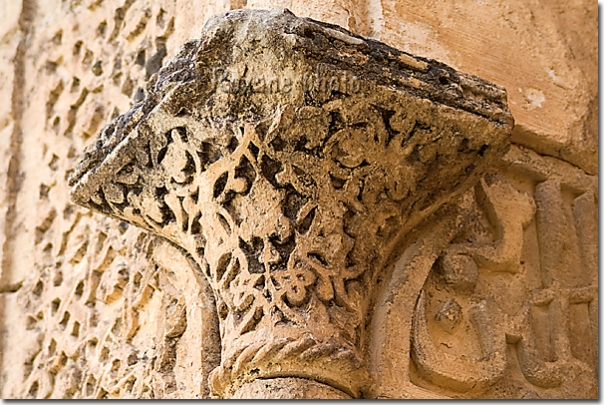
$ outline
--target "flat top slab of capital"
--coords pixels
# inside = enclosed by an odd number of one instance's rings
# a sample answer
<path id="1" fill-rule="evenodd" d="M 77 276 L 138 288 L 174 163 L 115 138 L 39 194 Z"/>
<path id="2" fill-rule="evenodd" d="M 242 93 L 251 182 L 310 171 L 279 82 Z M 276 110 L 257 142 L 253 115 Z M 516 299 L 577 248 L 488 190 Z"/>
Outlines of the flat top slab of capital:
<path id="1" fill-rule="evenodd" d="M 441 63 L 405 53 L 380 42 L 350 33 L 341 27 L 295 16 L 288 9 L 271 11 L 246 9 L 232 11 L 212 17 L 205 25 L 201 38 L 187 42 L 173 59 L 147 84 L 147 98 L 102 131 L 96 144 L 88 149 L 83 160 L 71 178 L 70 184 L 75 185 L 85 173 L 96 167 L 105 156 L 160 103 L 175 116 L 189 114 L 200 115 L 195 106 L 202 105 L 214 116 L 224 115 L 236 118 L 254 117 L 273 114 L 276 105 L 284 104 L 319 105 L 349 92 L 373 92 L 378 86 L 471 113 L 509 130 L 514 123 L 507 107 L 505 89 L 475 76 L 461 73 Z M 226 101 L 226 106 L 215 101 Z M 360 81 L 369 88 L 362 88 Z"/>

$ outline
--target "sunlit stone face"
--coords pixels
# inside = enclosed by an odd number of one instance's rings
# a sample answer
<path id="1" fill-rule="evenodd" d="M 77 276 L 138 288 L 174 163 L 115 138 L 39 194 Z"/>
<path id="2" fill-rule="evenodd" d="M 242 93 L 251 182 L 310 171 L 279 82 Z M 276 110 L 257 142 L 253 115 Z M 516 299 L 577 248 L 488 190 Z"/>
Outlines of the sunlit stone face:
<path id="1" fill-rule="evenodd" d="M 222 336 L 223 364 L 212 373 L 213 389 L 222 396 L 248 378 L 311 375 L 355 397 L 369 385 L 361 351 L 368 310 L 375 281 L 401 236 L 451 198 L 473 185 L 487 166 L 507 150 L 512 120 L 503 101 L 502 90 L 442 66 L 400 58 L 401 52 L 307 20 L 298 19 L 289 12 L 237 11 L 225 19 L 208 22 L 204 40 L 189 42 L 157 76 L 147 99 L 102 131 L 98 144 L 88 152 L 72 179 L 74 201 L 144 228 L 183 248 L 209 280 L 214 291 Z M 289 76 L 294 65 L 298 75 L 313 74 L 316 85 L 306 88 L 295 83 L 284 92 L 225 91 L 210 80 L 219 66 L 238 72 L 270 71 L 274 77 Z M 320 75 L 353 77 L 355 86 L 345 86 L 321 79 Z M 392 74 L 392 64 L 383 65 L 371 45 L 397 62 L 398 69 Z M 319 37 L 344 43 L 326 52 Z M 482 91 L 489 95 L 474 99 Z"/>

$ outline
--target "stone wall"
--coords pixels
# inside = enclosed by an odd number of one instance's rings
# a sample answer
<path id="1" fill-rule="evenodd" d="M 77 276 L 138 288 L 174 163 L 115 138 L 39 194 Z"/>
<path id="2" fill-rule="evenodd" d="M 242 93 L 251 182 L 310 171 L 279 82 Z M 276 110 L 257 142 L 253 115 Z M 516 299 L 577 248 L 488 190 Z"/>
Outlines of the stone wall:
<path id="1" fill-rule="evenodd" d="M 369 332 L 363 347 L 372 385 L 364 396 L 388 398 L 597 398 L 598 293 L 597 5 L 587 1 L 446 1 L 420 2 L 383 0 L 195 1 L 91 0 L 3 1 L 0 10 L 0 151 L 6 164 L 0 167 L 0 391 L 2 398 L 209 398 L 209 373 L 221 363 L 221 332 L 213 288 L 181 249 L 149 232 L 72 204 L 67 181 L 87 147 L 105 125 L 148 96 L 147 81 L 191 38 L 199 38 L 205 21 L 214 14 L 244 7 L 267 9 L 287 7 L 297 15 L 329 22 L 419 56 L 435 59 L 504 87 L 515 123 L 509 151 L 487 170 L 476 186 L 448 204 L 455 213 L 440 211 L 406 237 L 384 276 L 376 280 L 366 327 Z M 252 387 L 242 395 L 253 395 L 263 388 Z M 276 383 L 275 392 L 292 382 Z"/>

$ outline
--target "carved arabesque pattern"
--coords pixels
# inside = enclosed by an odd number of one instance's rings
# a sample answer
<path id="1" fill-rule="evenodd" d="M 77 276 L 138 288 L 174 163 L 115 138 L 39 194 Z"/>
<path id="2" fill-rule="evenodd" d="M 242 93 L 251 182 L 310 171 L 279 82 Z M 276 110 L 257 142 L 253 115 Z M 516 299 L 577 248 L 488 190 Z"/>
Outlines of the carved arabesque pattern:
<path id="1" fill-rule="evenodd" d="M 419 372 L 413 379 L 416 383 L 455 397 L 478 395 L 497 398 L 514 380 L 519 393 L 526 398 L 590 398 L 598 395 L 594 383 L 597 373 L 597 269 L 592 258 L 597 244 L 597 220 L 596 179 L 558 160 L 539 157 L 533 152 L 515 146 L 505 159 L 508 167 L 499 174 L 486 176 L 476 188 L 474 218 L 439 260 L 427 282 L 416 308 L 413 333 L 413 358 Z M 531 244 L 538 249 L 531 251 L 526 246 Z M 434 334 L 443 344 L 438 346 Z"/>
<path id="2" fill-rule="evenodd" d="M 222 363 L 212 376 L 213 394 L 227 397 L 248 380 L 279 375 L 314 378 L 358 397 L 372 385 L 362 364 L 365 328 L 375 280 L 402 236 L 448 200 L 473 184 L 488 164 L 506 151 L 511 121 L 500 89 L 471 77 L 459 76 L 436 62 L 432 68 L 426 63 L 406 64 L 396 73 L 407 80 L 376 79 L 375 72 L 387 73 L 374 58 L 354 88 L 327 91 L 321 87 L 266 94 L 229 93 L 209 80 L 214 69 L 226 67 L 252 77 L 266 70 L 248 51 L 273 61 L 276 75 L 292 74 L 290 65 L 300 65 L 293 74 L 327 74 L 352 76 L 353 65 L 331 54 L 322 61 L 300 55 L 297 48 L 306 47 L 310 53 L 317 52 L 312 37 L 347 38 L 348 51 L 333 45 L 335 52 L 365 53 L 376 59 L 367 42 L 309 20 L 298 19 L 287 11 L 244 11 L 209 21 L 202 39 L 189 42 L 149 85 L 149 97 L 101 131 L 98 142 L 87 151 L 71 179 L 73 201 L 161 235 L 184 249 L 212 284 L 221 323 Z M 258 46 L 251 40 L 247 23 L 270 25 L 265 45 Z M 221 32 L 242 31 L 227 41 L 242 41 L 241 45 L 225 44 Z M 372 43 L 397 61 L 400 51 Z M 408 79 L 410 69 L 424 81 Z M 282 349 L 272 344 L 280 338 L 286 339 Z M 229 51 L 238 48 L 243 61 Z M 285 59 L 281 52 L 293 53 Z"/>
<path id="3" fill-rule="evenodd" d="M 216 294 L 223 339 L 232 342 L 249 332 L 265 328 L 280 336 L 279 329 L 303 327 L 338 344 L 341 350 L 350 351 L 361 344 L 371 282 L 386 259 L 414 204 L 422 205 L 440 197 L 414 189 L 423 179 L 427 184 L 450 162 L 429 148 L 438 148 L 439 142 L 470 148 L 469 143 L 443 122 L 424 123 L 428 117 L 414 116 L 412 103 L 405 109 L 376 101 L 351 97 L 345 100 L 337 99 L 320 108 L 307 106 L 296 109 L 288 105 L 273 116 L 254 124 L 217 123 L 180 117 L 168 119 L 163 112 L 149 116 L 130 139 L 131 154 L 118 154 L 119 168 L 92 195 L 88 205 L 164 236 L 186 249 L 211 281 Z M 471 174 L 476 158 L 467 158 L 459 170 Z M 179 124 L 155 135 L 169 120 Z M 322 321 L 307 318 L 310 307 Z M 329 352 L 316 349 L 317 354 Z"/>
<path id="4" fill-rule="evenodd" d="M 4 356 L 5 361 L 19 366 L 6 368 L 9 379 L 0 381 L 5 397 L 19 398 L 168 398 L 209 396 L 206 365 L 191 364 L 200 350 L 199 345 L 186 354 L 182 353 L 195 326 L 181 327 L 200 305 L 184 299 L 192 292 L 173 285 L 183 281 L 165 276 L 169 271 L 155 263 L 153 249 L 159 239 L 122 221 L 111 220 L 74 205 L 69 201 L 67 181 L 82 150 L 105 121 L 115 117 L 143 98 L 145 81 L 158 70 L 167 54 L 166 44 L 174 32 L 175 10 L 172 3 L 130 1 L 103 2 L 85 1 L 37 2 L 38 13 L 33 22 L 36 32 L 29 44 L 28 74 L 23 92 L 32 95 L 24 113 L 26 128 L 23 143 L 23 163 L 28 165 L 28 181 L 18 194 L 33 198 L 23 209 L 32 226 L 20 226 L 19 234 L 32 236 L 22 239 L 11 254 L 17 257 L 31 257 L 32 266 L 19 270 L 25 279 L 21 288 L 15 293 L 23 321 L 12 325 L 11 333 L 22 340 L 17 349 Z M 204 326 L 208 327 L 204 347 L 219 346 L 219 334 L 204 320 Z M 48 9 L 56 6 L 60 19 L 48 24 Z M 178 374 L 185 359 L 193 377 Z M 173 313 L 167 310 L 174 299 L 178 302 Z M 212 363 L 212 354 L 206 363 Z"/>

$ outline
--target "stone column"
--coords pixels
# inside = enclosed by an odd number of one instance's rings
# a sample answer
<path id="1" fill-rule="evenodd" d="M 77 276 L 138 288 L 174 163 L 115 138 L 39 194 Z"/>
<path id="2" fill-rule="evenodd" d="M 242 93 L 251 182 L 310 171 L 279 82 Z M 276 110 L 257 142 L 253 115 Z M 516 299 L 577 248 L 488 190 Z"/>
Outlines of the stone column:
<path id="1" fill-rule="evenodd" d="M 372 379 L 365 366 L 366 327 L 375 284 L 400 239 L 443 204 L 476 183 L 484 170 L 506 152 L 513 123 L 501 88 L 437 62 L 409 55 L 378 42 L 354 35 L 339 27 L 296 17 L 288 11 L 236 10 L 209 19 L 200 39 L 190 40 L 148 83 L 146 98 L 103 129 L 70 179 L 74 202 L 146 229 L 171 241 L 186 252 L 193 267 L 204 273 L 213 287 L 221 329 L 222 362 L 211 374 L 212 394 L 224 398 L 353 398 L 372 396 Z"/>

